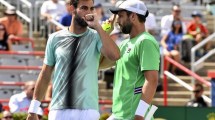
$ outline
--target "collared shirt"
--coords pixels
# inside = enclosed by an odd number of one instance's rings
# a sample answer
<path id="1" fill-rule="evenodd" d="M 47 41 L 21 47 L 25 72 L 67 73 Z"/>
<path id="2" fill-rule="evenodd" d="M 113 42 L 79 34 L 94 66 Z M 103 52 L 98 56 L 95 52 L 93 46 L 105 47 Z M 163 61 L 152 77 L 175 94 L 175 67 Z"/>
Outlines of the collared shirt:
<path id="1" fill-rule="evenodd" d="M 172 24 L 174 20 L 173 15 L 167 15 L 163 17 L 162 16 L 161 23 L 161 36 L 166 35 L 171 31 Z M 187 31 L 187 30 L 186 26 L 184 22 L 182 22 L 182 30 L 185 35 Z"/>
<path id="2" fill-rule="evenodd" d="M 85 32 L 81 34 L 77 34 L 71 33 L 68 29 L 64 29 L 54 33 L 50 35 L 47 44 L 45 53 L 44 64 L 55 67 L 55 73 L 53 79 L 53 88 L 51 106 L 51 110 L 62 109 L 91 109 L 98 110 L 98 78 L 97 74 L 98 70 L 100 54 L 102 45 L 101 39 L 97 31 L 88 27 Z"/>
<path id="3" fill-rule="evenodd" d="M 40 12 L 42 14 L 49 14 L 53 17 L 52 18 L 58 21 L 62 15 L 66 13 L 67 12 L 66 10 L 65 1 L 63 1 L 61 0 L 56 3 L 55 3 L 51 0 L 47 0 L 49 1 L 46 1 L 42 4 Z"/>
<path id="4" fill-rule="evenodd" d="M 21 92 L 23 93 L 16 94 L 12 96 L 11 97 L 9 101 L 9 104 L 10 110 L 12 113 L 19 112 L 27 112 L 30 105 L 31 99 L 28 99 L 26 94 L 25 92 Z"/>
<path id="5" fill-rule="evenodd" d="M 131 39 L 127 39 L 123 41 L 119 48 L 121 57 L 120 58 L 117 62 L 116 66 L 114 79 L 113 96 L 113 101 L 112 110 L 114 117 L 118 120 L 134 120 L 136 110 L 142 95 L 142 87 L 145 81 L 144 71 L 153 70 L 159 71 L 159 67 L 160 59 L 159 45 L 155 38 L 147 32 L 144 32 Z"/>
<path id="6" fill-rule="evenodd" d="M 23 31 L 22 23 L 17 19 L 11 23 L 11 21 L 10 23 L 7 17 L 2 17 L 4 18 L 0 18 L 0 23 L 4 25 L 7 31 L 8 35 L 12 35 L 10 34 L 15 35 L 20 35 L 24 32 Z"/>

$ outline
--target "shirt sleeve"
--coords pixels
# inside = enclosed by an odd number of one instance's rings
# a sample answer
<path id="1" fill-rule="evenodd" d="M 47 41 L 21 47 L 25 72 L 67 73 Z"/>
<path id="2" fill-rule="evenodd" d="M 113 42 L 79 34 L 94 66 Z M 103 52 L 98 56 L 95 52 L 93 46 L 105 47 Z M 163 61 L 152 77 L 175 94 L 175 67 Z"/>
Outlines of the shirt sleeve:
<path id="1" fill-rule="evenodd" d="M 40 12 L 42 14 L 47 13 L 47 7 L 46 9 L 47 5 L 46 6 L 47 2 L 44 2 L 41 7 Z"/>
<path id="2" fill-rule="evenodd" d="M 193 31 L 192 28 L 192 23 L 189 23 L 187 27 L 187 32 L 189 33 Z"/>
<path id="3" fill-rule="evenodd" d="M 15 113 L 13 112 L 18 112 L 19 111 L 18 108 L 19 110 L 18 102 L 19 101 L 17 101 L 15 96 L 12 96 L 9 101 L 9 104 L 10 112 Z"/>
<path id="4" fill-rule="evenodd" d="M 23 26 L 21 22 L 19 21 L 18 25 L 19 23 L 18 27 L 18 31 L 17 35 L 22 35 L 23 33 Z"/>
<path id="5" fill-rule="evenodd" d="M 55 60 L 55 53 L 53 41 L 54 41 L 54 35 L 52 34 L 49 38 L 47 43 L 45 53 L 44 64 L 51 66 L 54 66 L 56 61 Z"/>
<path id="6" fill-rule="evenodd" d="M 139 59 L 138 57 L 140 63 L 141 71 L 150 70 L 159 70 L 160 56 L 159 47 L 157 43 L 150 40 L 146 40 L 148 39 L 141 41 L 137 51 L 138 51 L 139 57 Z"/>
<path id="7" fill-rule="evenodd" d="M 66 26 L 65 23 L 65 15 L 64 15 L 60 18 L 59 23 L 61 24 L 65 26 Z"/>
<path id="8" fill-rule="evenodd" d="M 207 28 L 202 24 L 201 23 L 201 28 L 204 34 L 207 35 L 209 33 Z"/>
<path id="9" fill-rule="evenodd" d="M 170 32 L 170 27 L 171 25 L 169 24 L 172 24 L 168 19 L 169 16 L 164 16 L 163 18 L 162 16 L 161 23 L 161 34 L 162 36 L 168 34 L 169 30 Z"/>

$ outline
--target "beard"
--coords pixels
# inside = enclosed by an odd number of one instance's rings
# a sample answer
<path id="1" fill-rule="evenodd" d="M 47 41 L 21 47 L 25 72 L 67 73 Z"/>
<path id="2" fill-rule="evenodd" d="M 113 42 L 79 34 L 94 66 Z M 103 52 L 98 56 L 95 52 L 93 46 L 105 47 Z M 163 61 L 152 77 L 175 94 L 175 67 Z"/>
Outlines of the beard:
<path id="1" fill-rule="evenodd" d="M 83 27 L 87 27 L 88 25 L 84 19 L 76 13 L 74 18 L 75 20 L 75 24 L 76 22 L 79 26 Z"/>
<path id="2" fill-rule="evenodd" d="M 131 32 L 132 26 L 131 22 L 129 21 L 127 22 L 123 25 L 119 25 L 121 26 L 121 29 L 122 33 L 127 34 L 129 34 Z"/>

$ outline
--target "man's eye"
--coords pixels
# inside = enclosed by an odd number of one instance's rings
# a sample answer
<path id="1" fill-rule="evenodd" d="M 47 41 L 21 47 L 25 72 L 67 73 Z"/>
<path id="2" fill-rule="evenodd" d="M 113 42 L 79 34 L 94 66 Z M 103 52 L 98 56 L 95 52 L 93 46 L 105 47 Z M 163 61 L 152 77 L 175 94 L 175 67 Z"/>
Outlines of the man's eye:
<path id="1" fill-rule="evenodd" d="M 94 9 L 94 7 L 90 8 L 91 11 L 95 10 Z"/>
<path id="2" fill-rule="evenodd" d="M 86 10 L 88 10 L 88 7 L 84 6 L 82 7 L 81 8 L 81 9 Z"/>

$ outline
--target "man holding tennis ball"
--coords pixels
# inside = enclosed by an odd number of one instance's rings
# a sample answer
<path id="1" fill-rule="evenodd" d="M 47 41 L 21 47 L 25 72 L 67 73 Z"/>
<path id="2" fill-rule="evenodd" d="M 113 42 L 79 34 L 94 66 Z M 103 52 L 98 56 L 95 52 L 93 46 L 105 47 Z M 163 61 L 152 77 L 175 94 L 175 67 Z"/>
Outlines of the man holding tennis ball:
<path id="1" fill-rule="evenodd" d="M 123 41 L 120 46 L 120 53 L 121 57 L 116 63 L 116 67 L 115 71 L 113 91 L 113 96 L 112 115 L 106 120 L 149 120 L 153 119 L 153 115 L 157 108 L 157 107 L 151 104 L 153 98 L 156 91 L 158 80 L 159 63 L 160 63 L 159 45 L 153 36 L 146 32 L 145 31 L 144 23 L 149 13 L 145 5 L 142 1 L 138 0 L 129 0 L 120 2 L 117 7 L 111 10 L 112 13 L 118 15 L 117 23 L 119 24 L 121 31 L 125 34 L 129 34 L 130 38 Z M 100 68 L 113 66 L 115 62 L 112 62 L 104 57 L 100 63 Z"/>

